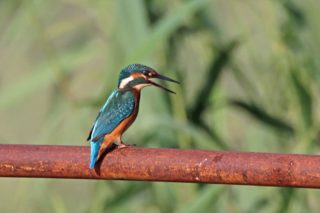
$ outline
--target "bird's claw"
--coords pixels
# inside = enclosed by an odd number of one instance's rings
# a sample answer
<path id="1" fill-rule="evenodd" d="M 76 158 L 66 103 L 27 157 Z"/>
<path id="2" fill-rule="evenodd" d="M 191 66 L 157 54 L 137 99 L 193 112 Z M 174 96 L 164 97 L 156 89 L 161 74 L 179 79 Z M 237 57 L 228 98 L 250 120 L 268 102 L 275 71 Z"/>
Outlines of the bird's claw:
<path id="1" fill-rule="evenodd" d="M 126 148 L 134 146 L 136 146 L 136 144 L 129 144 L 121 143 L 120 146 L 119 144 L 117 148 L 122 149 L 122 148 Z"/>

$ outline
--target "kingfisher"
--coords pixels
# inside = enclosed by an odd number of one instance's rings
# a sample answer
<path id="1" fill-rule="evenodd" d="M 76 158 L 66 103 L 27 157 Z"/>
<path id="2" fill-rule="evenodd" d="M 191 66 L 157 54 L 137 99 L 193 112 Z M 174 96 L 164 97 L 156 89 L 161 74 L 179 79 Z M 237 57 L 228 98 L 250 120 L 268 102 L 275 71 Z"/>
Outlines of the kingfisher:
<path id="1" fill-rule="evenodd" d="M 109 146 L 113 144 L 116 144 L 118 148 L 123 148 L 128 146 L 121 139 L 123 134 L 135 120 L 139 110 L 140 94 L 142 89 L 147 86 L 154 86 L 171 93 L 176 93 L 171 90 L 150 80 L 150 79 L 155 78 L 172 82 L 179 83 L 179 82 L 170 78 L 160 74 L 150 67 L 140 64 L 131 64 L 121 70 L 118 81 L 118 88 L 113 91 L 100 110 L 98 114 L 87 139 L 90 143 L 91 147 L 90 164 L 90 169 L 93 169 L 96 163 Z"/>

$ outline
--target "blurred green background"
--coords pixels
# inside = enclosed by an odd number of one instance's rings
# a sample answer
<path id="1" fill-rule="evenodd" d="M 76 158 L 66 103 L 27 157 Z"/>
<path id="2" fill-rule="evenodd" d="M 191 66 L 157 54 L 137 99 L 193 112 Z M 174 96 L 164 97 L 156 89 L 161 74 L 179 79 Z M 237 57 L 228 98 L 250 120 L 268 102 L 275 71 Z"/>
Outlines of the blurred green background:
<path id="1" fill-rule="evenodd" d="M 241 1 L 229 0 L 149 0 L 88 1 L 83 0 L 31 1 L 1 0 L 0 5 L 0 137 L 1 143 L 88 145 L 85 140 L 99 108 L 116 85 L 119 71 L 129 63 L 141 63 L 151 66 L 161 73 L 182 81 L 182 86 L 169 85 L 178 95 L 172 96 L 154 88 L 148 88 L 143 91 L 140 113 L 137 120 L 125 135 L 125 142 L 147 147 L 168 147 L 198 149 L 319 154 L 320 126 L 319 103 L 320 79 L 320 0 L 295 1 L 283 0 L 245 0 Z M 2 178 L 0 182 L 0 212 L 227 212 L 320 212 L 320 193 L 316 190 L 281 188 L 170 183 L 37 179 L 24 179 Z"/>

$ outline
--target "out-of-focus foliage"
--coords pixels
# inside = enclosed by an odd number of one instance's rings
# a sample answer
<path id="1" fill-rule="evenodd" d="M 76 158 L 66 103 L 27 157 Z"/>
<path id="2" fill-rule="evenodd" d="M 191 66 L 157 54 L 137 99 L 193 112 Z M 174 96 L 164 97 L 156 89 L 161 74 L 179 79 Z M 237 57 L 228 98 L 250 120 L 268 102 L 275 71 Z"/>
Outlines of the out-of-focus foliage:
<path id="1" fill-rule="evenodd" d="M 47 1 L 0 1 L 0 115 L 0 140 L 4 143 L 86 145 L 85 139 L 98 110 L 106 98 L 115 87 L 120 69 L 130 63 L 142 63 L 156 68 L 159 72 L 180 80 L 182 86 L 170 85 L 177 93 L 174 97 L 154 88 L 146 88 L 143 92 L 140 114 L 137 120 L 125 135 L 126 142 L 150 147 L 164 147 L 317 154 L 319 150 L 320 113 L 318 109 L 320 93 L 320 1 L 314 0 L 297 1 L 283 0 L 245 0 L 241 1 L 223 0 L 127 0 L 107 1 L 69 0 Z M 1 179 L 0 184 L 1 212 L 233 212 L 320 212 L 320 192 L 313 190 L 258 187 L 112 181 Z"/>

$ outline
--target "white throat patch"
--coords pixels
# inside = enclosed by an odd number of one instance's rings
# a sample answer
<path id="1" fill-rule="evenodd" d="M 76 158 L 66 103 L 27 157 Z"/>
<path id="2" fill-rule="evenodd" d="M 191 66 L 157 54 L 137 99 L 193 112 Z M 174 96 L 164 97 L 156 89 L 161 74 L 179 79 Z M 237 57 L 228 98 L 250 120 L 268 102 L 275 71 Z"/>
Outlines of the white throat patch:
<path id="1" fill-rule="evenodd" d="M 129 77 L 128 77 L 122 80 L 120 84 L 119 88 L 122 89 L 131 81 L 135 79 L 131 76 Z"/>
<path id="2" fill-rule="evenodd" d="M 148 86 L 150 86 L 150 84 L 139 84 L 135 86 L 134 87 L 134 88 L 140 90 L 145 87 Z"/>

